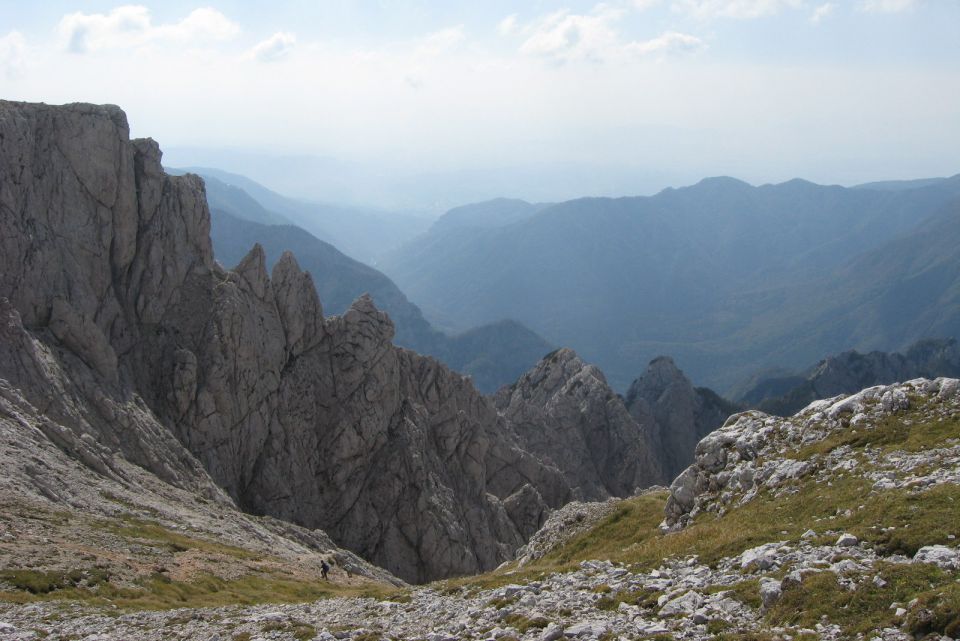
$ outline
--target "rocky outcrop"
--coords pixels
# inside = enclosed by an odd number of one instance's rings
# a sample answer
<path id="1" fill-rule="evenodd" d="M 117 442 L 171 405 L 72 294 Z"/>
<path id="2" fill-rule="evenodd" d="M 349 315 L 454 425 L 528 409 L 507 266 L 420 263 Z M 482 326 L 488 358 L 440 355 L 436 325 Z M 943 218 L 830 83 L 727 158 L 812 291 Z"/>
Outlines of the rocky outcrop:
<path id="1" fill-rule="evenodd" d="M 760 379 L 741 395 L 741 402 L 766 412 L 782 416 L 789 416 L 815 400 L 827 398 L 841 394 L 850 394 L 867 387 L 922 377 L 933 378 L 940 376 L 960 376 L 960 346 L 955 339 L 927 339 L 916 342 L 902 353 L 891 353 L 875 351 L 864 354 L 851 350 L 824 359 L 802 374 Z"/>
<path id="2" fill-rule="evenodd" d="M 651 361 L 645 373 L 631 384 L 625 400 L 629 413 L 639 424 L 647 426 L 655 443 L 658 458 L 667 478 L 672 479 L 692 461 L 694 449 L 701 438 L 720 426 L 730 414 L 740 409 L 707 388 L 695 388 L 690 381 L 669 357 L 662 356 Z"/>
<path id="3" fill-rule="evenodd" d="M 814 402 L 792 417 L 781 418 L 753 410 L 731 416 L 723 427 L 711 433 L 697 445 L 695 461 L 672 482 L 666 507 L 665 528 L 680 529 L 701 513 L 723 514 L 729 510 L 765 495 L 777 496 L 794 491 L 799 480 L 811 479 L 824 484 L 859 467 L 858 473 L 872 481 L 876 491 L 907 487 L 918 489 L 946 483 L 960 484 L 960 447 L 953 438 L 949 447 L 882 455 L 876 452 L 868 467 L 852 456 L 851 446 L 841 443 L 822 454 L 808 454 L 801 451 L 802 446 L 859 430 L 867 434 L 865 441 L 870 443 L 869 432 L 878 430 L 885 420 L 914 406 L 918 406 L 914 421 L 942 421 L 956 418 L 960 409 L 960 381 L 951 378 L 920 379 L 900 384 L 874 386 L 849 396 L 842 395 Z"/>
<path id="4" fill-rule="evenodd" d="M 158 145 L 150 140 L 129 140 L 125 116 L 118 108 L 75 104 L 61 107 L 4 102 L 0 103 L 0 269 L 0 297 L 6 297 L 4 355 L 0 375 L 44 413 L 62 417 L 55 439 L 106 475 L 114 452 L 173 484 L 264 514 L 327 531 L 335 541 L 408 580 L 419 581 L 489 569 L 508 559 L 547 515 L 575 494 L 559 469 L 524 450 L 491 404 L 464 378 L 434 361 L 392 345 L 393 323 L 364 296 L 342 315 L 325 318 L 310 276 L 300 270 L 292 255 L 283 256 L 269 275 L 263 249 L 256 245 L 231 272 L 214 262 L 209 235 L 210 222 L 202 181 L 195 176 L 170 177 L 162 171 Z M 624 460 L 624 454 L 606 446 L 605 464 Z M 646 477 L 631 473 L 631 484 Z"/>
<path id="5" fill-rule="evenodd" d="M 0 503 L 4 506 L 0 520 L 0 567 L 8 578 L 10 572 L 100 575 L 116 586 L 140 586 L 161 572 L 167 580 L 188 580 L 202 574 L 227 580 L 247 575 L 255 580 L 273 576 L 309 582 L 319 576 L 323 560 L 336 565 L 335 582 L 403 584 L 389 573 L 336 546 L 324 532 L 241 512 L 216 488 L 193 458 L 196 476 L 211 495 L 176 487 L 128 460 L 94 438 L 83 418 L 61 413 L 59 407 L 38 408 L 26 399 L 23 391 L 0 378 Z M 148 412 L 136 417 L 142 421 L 131 436 L 152 422 Z M 7 308 L 7 331 L 17 319 Z M 0 345 L 17 338 L 4 331 Z M 145 527 L 147 536 L 138 539 L 136 527 Z M 50 390 L 54 395 L 64 391 L 63 387 Z M 197 556 L 198 549 L 204 549 L 209 553 Z"/>
<path id="6" fill-rule="evenodd" d="M 614 512 L 621 500 L 614 497 L 601 502 L 587 502 L 573 501 L 552 512 L 544 524 L 517 553 L 517 562 L 520 567 L 543 557 L 579 535 L 590 530 Z"/>
<path id="7" fill-rule="evenodd" d="M 125 116 L 118 108 L 81 105 L 57 107 L 0 102 L 0 355 L 0 501 L 4 506 L 4 526 L 17 545 L 3 551 L 2 567 L 44 568 L 51 557 L 71 571 L 94 565 L 129 581 L 143 579 L 152 567 L 150 556 L 105 544 L 104 524 L 115 518 L 144 518 L 173 530 L 189 529 L 202 537 L 280 559 L 303 572 L 319 572 L 321 558 L 336 559 L 340 567 L 378 581 L 398 582 L 394 577 L 335 546 L 324 533 L 242 514 L 230 497 L 152 409 L 137 384 L 151 368 L 169 366 L 159 396 L 172 415 L 182 416 L 195 397 L 205 374 L 194 353 L 172 342 L 167 363 L 139 361 L 154 354 L 140 342 L 180 329 L 163 322 L 164 314 L 216 274 L 206 241 L 202 183 L 194 178 L 170 179 L 160 171 L 158 147 L 151 141 L 129 141 Z M 61 531 L 36 530 L 45 513 L 56 514 Z M 51 536 L 63 538 L 55 554 L 50 555 Z M 171 569 L 182 562 L 169 558 Z"/>
<path id="8" fill-rule="evenodd" d="M 584 363 L 572 350 L 564 348 L 549 354 L 511 387 L 501 389 L 495 396 L 496 407 L 506 419 L 523 448 L 536 453 L 564 472 L 577 500 L 593 501 L 614 496 L 625 497 L 659 482 L 663 477 L 650 436 L 644 426 L 633 420 L 620 398 L 608 386 L 603 374 L 597 367 Z"/>

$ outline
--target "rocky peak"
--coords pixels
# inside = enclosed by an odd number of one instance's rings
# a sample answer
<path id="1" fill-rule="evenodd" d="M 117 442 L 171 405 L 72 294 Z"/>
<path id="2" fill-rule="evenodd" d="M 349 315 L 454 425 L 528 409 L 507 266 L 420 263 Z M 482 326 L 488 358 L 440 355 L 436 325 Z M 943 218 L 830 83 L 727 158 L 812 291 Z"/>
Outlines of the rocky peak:
<path id="1" fill-rule="evenodd" d="M 949 375 L 960 374 L 960 350 L 955 339 L 928 339 L 911 345 L 903 354 L 874 351 L 864 354 L 851 350 L 827 358 L 814 367 L 808 376 L 818 398 L 825 398 L 843 393 L 849 393 L 872 385 L 910 379 L 921 376 Z"/>
<path id="2" fill-rule="evenodd" d="M 520 378 L 514 386 L 512 392 L 519 391 L 527 398 L 537 398 L 544 402 L 559 394 L 572 394 L 585 385 L 592 389 L 612 393 L 601 370 L 595 366 L 587 364 L 579 358 L 575 351 L 569 348 L 560 348 L 546 355 L 532 368 Z M 498 393 L 498 398 L 513 394 L 509 390 Z"/>
<path id="3" fill-rule="evenodd" d="M 721 424 L 737 408 L 709 390 L 696 388 L 669 357 L 661 356 L 651 361 L 643 375 L 632 383 L 625 399 L 626 407 L 633 418 L 648 429 L 656 445 L 665 472 L 670 479 L 682 470 L 692 459 L 694 449 L 698 441 Z"/>
<path id="4" fill-rule="evenodd" d="M 545 454 L 547 460 L 566 474 L 579 500 L 595 500 L 615 496 L 625 496 L 660 481 L 661 475 L 649 434 L 631 418 L 622 401 L 610 388 L 599 369 L 582 361 L 572 349 L 560 349 L 547 355 L 512 387 L 501 389 L 495 397 L 495 404 L 512 428 L 522 446 L 529 451 Z"/>
<path id="5" fill-rule="evenodd" d="M 262 247 L 258 242 L 232 271 L 243 279 L 258 298 L 263 299 L 268 298 L 268 293 L 272 294 L 269 284 L 269 278 L 266 266 L 266 257 Z"/>
<path id="6" fill-rule="evenodd" d="M 319 343 L 323 330 L 323 315 L 322 306 L 310 274 L 301 270 L 292 252 L 284 252 L 274 267 L 271 276 L 273 293 L 286 337 L 286 346 L 290 356 L 295 357 Z"/>
<path id="7" fill-rule="evenodd" d="M 688 387 L 692 388 L 692 384 L 669 356 L 660 356 L 651 360 L 644 374 L 632 384 L 627 396 L 627 402 L 638 396 L 649 398 L 661 395 L 669 388 L 676 385 L 684 388 Z"/>
<path id="8" fill-rule="evenodd" d="M 335 541 L 409 580 L 422 581 L 490 569 L 508 559 L 553 509 L 574 495 L 561 470 L 529 450 L 470 382 L 433 360 L 392 346 L 393 324 L 368 295 L 360 298 L 341 316 L 324 318 L 309 274 L 302 273 L 291 254 L 282 258 L 270 276 L 262 247 L 254 246 L 233 272 L 214 262 L 209 237 L 210 219 L 202 180 L 195 176 L 170 177 L 162 171 L 159 146 L 150 139 L 130 141 L 125 116 L 116 108 L 74 104 L 62 107 L 0 102 L 0 295 L 10 301 L 5 307 L 0 376 L 41 411 L 61 418 L 47 437 L 100 473 L 109 473 L 111 456 L 120 455 L 171 483 L 236 503 L 247 510 L 326 530 Z M 561 402 L 559 390 L 539 397 L 569 421 L 561 432 L 579 438 L 570 442 L 568 469 L 588 468 L 583 493 L 625 493 L 660 476 L 642 445 L 642 436 L 596 369 L 570 361 L 563 376 L 570 400 Z M 592 433 L 593 416 L 609 421 Z"/>

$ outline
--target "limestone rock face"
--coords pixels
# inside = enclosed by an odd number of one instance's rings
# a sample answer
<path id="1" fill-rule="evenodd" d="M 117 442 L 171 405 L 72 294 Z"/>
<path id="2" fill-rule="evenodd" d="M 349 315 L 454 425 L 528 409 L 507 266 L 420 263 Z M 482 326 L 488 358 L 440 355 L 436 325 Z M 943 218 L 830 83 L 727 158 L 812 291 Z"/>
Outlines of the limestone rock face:
<path id="1" fill-rule="evenodd" d="M 170 177 L 163 172 L 156 142 L 130 139 L 125 116 L 118 108 L 86 105 L 48 106 L 0 101 L 0 287 L 2 332 L 0 375 L 43 415 L 56 416 L 47 437 L 103 475 L 119 474 L 111 458 L 120 455 L 168 482 L 259 513 L 326 530 L 333 540 L 408 580 L 419 581 L 489 569 L 508 559 L 548 514 L 576 494 L 565 476 L 573 467 L 558 453 L 556 462 L 543 462 L 522 446 L 538 440 L 515 435 L 490 402 L 462 377 L 433 360 L 393 346 L 393 324 L 364 296 L 341 316 L 324 318 L 310 276 L 302 272 L 292 256 L 284 256 L 269 275 L 263 250 L 256 245 L 232 272 L 214 262 L 209 241 L 209 217 L 202 180 L 194 176 Z M 591 469 L 575 480 L 583 496 L 623 494 L 660 476 L 644 452 L 641 435 L 595 371 L 586 370 L 569 384 L 570 400 L 561 402 L 559 388 L 541 397 L 558 396 L 547 412 L 567 420 L 594 457 Z M 593 419 L 607 421 L 602 429 L 589 433 Z"/>
<path id="2" fill-rule="evenodd" d="M 582 501 L 602 500 L 611 496 L 624 497 L 657 483 L 663 478 L 650 435 L 645 428 L 631 417 L 621 399 L 611 390 L 599 368 L 585 363 L 571 349 L 560 349 L 547 356 L 511 388 L 504 388 L 494 397 L 497 406 L 507 420 L 524 449 L 537 453 L 563 471 L 573 489 L 575 498 Z"/>
<path id="3" fill-rule="evenodd" d="M 672 479 L 693 461 L 694 450 L 701 438 L 722 425 L 728 416 L 738 410 L 736 406 L 726 401 L 708 389 L 694 387 L 690 381 L 669 357 L 660 357 L 651 361 L 645 373 L 633 382 L 628 391 L 625 402 L 631 416 L 650 431 L 667 479 Z"/>
<path id="4" fill-rule="evenodd" d="M 117 107 L 84 105 L 57 107 L 0 102 L 0 299 L 0 322 L 3 334 L 0 344 L 0 375 L 47 418 L 47 437 L 103 474 L 110 474 L 114 452 L 173 484 L 228 501 L 192 455 L 156 419 L 119 370 L 125 356 L 129 355 L 141 331 L 134 304 L 141 294 L 133 275 L 145 260 L 137 248 L 154 248 L 159 244 L 149 231 L 140 229 L 141 204 L 137 200 L 138 183 L 145 198 L 156 194 L 153 215 L 160 210 L 161 194 L 167 192 L 167 202 L 203 198 L 200 184 L 187 180 L 138 177 L 136 165 L 160 167 L 143 160 L 138 150 L 156 151 L 155 145 L 131 145 L 125 116 Z M 156 279 L 166 275 L 174 289 L 183 281 L 173 278 L 176 271 L 158 269 Z"/>
<path id="5" fill-rule="evenodd" d="M 960 470 L 956 466 L 960 450 L 951 439 L 943 446 L 926 448 L 916 452 L 869 450 L 862 461 L 857 459 L 848 444 L 811 457 L 801 451 L 809 445 L 856 430 L 868 432 L 882 427 L 893 416 L 911 410 L 913 415 L 903 418 L 907 425 L 944 421 L 956 416 L 960 403 L 958 379 L 940 377 L 934 380 L 920 378 L 902 383 L 869 387 L 849 396 L 843 395 L 816 401 L 791 417 L 779 417 L 752 410 L 731 416 L 722 427 L 704 437 L 696 447 L 694 461 L 671 484 L 662 527 L 666 529 L 682 529 L 701 513 L 723 514 L 728 510 L 761 497 L 778 496 L 795 492 L 797 483 L 803 480 L 826 484 L 853 471 L 871 482 L 873 491 L 898 490 L 915 487 L 927 488 L 944 483 L 960 484 Z M 846 532 L 836 542 L 836 547 L 856 546 L 857 538 Z"/>

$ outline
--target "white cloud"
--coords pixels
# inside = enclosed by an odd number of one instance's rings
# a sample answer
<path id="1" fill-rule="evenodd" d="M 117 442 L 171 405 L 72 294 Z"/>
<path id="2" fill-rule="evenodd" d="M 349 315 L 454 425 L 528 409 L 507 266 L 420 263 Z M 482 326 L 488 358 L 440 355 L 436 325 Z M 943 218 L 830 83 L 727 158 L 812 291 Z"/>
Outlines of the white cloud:
<path id="1" fill-rule="evenodd" d="M 825 18 L 832 14 L 837 5 L 831 2 L 827 2 L 815 8 L 810 19 L 812 23 L 819 23 Z"/>
<path id="2" fill-rule="evenodd" d="M 646 41 L 629 43 L 625 48 L 628 52 L 644 55 L 665 55 L 674 53 L 693 52 L 704 48 L 705 44 L 701 39 L 691 35 L 671 31 L 663 34 L 656 38 Z"/>
<path id="3" fill-rule="evenodd" d="M 863 0 L 860 5 L 863 11 L 874 13 L 896 13 L 914 9 L 919 4 L 918 0 Z"/>
<path id="4" fill-rule="evenodd" d="M 26 41 L 22 34 L 16 31 L 13 31 L 0 38 L 0 71 L 3 71 L 6 75 L 11 76 L 19 72 L 24 65 L 26 48 Z"/>
<path id="5" fill-rule="evenodd" d="M 673 4 L 673 9 L 690 15 L 699 19 L 723 18 L 752 19 L 776 14 L 786 8 L 797 9 L 803 6 L 805 0 L 676 0 Z"/>
<path id="6" fill-rule="evenodd" d="M 661 4 L 662 0 L 633 0 L 632 4 L 635 9 L 639 11 L 644 11 L 654 7 Z"/>
<path id="7" fill-rule="evenodd" d="M 566 11 L 557 11 L 522 29 L 528 38 L 519 49 L 524 54 L 549 58 L 562 62 L 585 60 L 598 62 L 612 59 L 651 55 L 660 55 L 697 49 L 703 47 L 703 42 L 694 36 L 670 31 L 649 41 L 624 41 L 615 27 L 624 14 L 623 10 L 600 3 L 590 14 L 573 14 Z"/>
<path id="8" fill-rule="evenodd" d="M 262 62 L 273 62 L 281 59 L 287 56 L 293 48 L 296 42 L 296 38 L 294 34 L 285 32 L 279 32 L 274 34 L 269 38 L 258 43 L 246 53 L 244 57 L 248 59 L 252 59 Z"/>
<path id="9" fill-rule="evenodd" d="M 208 8 L 197 8 L 184 19 L 175 23 L 154 25 L 148 7 L 134 5 L 125 5 L 113 9 L 107 13 L 86 14 L 78 12 L 64 16 L 58 26 L 58 31 L 67 50 L 77 53 L 107 49 L 117 49 L 138 47 L 159 42 L 195 43 L 205 41 L 220 41 L 230 39 L 239 33 L 240 27 L 218 11 Z"/>
<path id="10" fill-rule="evenodd" d="M 421 39 L 417 48 L 417 53 L 421 55 L 430 56 L 436 56 L 448 51 L 462 42 L 466 37 L 462 24 L 457 26 L 446 28 L 430 34 Z"/>
<path id="11" fill-rule="evenodd" d="M 613 25 L 623 14 L 619 11 L 602 5 L 590 14 L 572 14 L 565 10 L 559 11 L 547 16 L 529 28 L 530 35 L 520 48 L 521 53 L 554 58 L 560 60 L 600 60 L 608 57 L 621 47 L 619 37 Z"/>
<path id="12" fill-rule="evenodd" d="M 503 36 L 507 36 L 512 35 L 518 31 L 519 27 L 517 18 L 517 14 L 512 14 L 500 21 L 497 27 L 498 33 Z"/>

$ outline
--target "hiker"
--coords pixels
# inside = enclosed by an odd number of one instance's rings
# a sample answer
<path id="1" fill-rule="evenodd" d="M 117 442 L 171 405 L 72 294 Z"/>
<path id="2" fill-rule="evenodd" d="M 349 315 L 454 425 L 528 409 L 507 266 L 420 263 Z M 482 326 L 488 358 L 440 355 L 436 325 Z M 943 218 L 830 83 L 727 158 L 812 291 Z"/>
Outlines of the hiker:
<path id="1" fill-rule="evenodd" d="M 323 580 L 328 580 L 328 574 L 330 567 L 326 560 L 322 558 L 321 563 L 321 572 Z"/>

